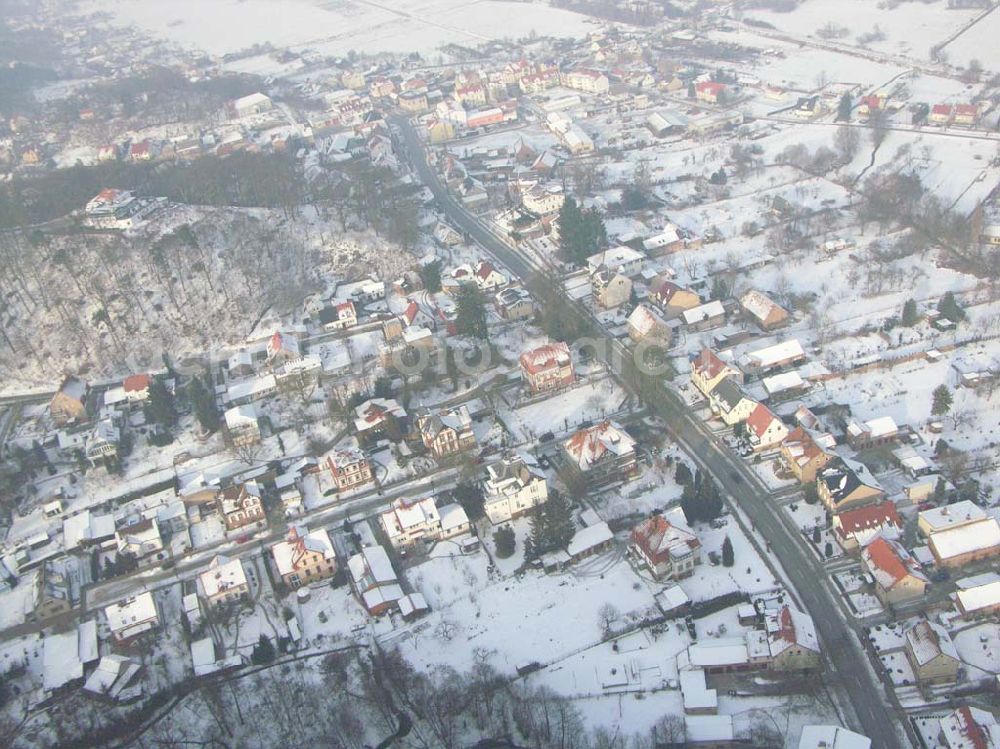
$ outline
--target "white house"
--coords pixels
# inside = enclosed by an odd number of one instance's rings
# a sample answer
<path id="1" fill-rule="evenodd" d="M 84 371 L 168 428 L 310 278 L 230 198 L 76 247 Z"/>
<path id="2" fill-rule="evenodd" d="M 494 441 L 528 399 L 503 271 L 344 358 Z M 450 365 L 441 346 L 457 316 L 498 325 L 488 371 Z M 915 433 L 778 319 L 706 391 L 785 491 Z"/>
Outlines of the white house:
<path id="1" fill-rule="evenodd" d="M 546 501 L 548 497 L 546 477 L 534 460 L 525 453 L 513 452 L 507 454 L 499 461 L 486 467 L 486 478 L 483 483 L 484 511 L 491 523 L 498 524 L 520 516 Z"/>
<path id="2" fill-rule="evenodd" d="M 158 626 L 159 622 L 157 607 L 152 593 L 147 591 L 130 598 L 120 601 L 105 608 L 104 612 L 109 628 L 114 639 L 119 642 L 126 642 Z"/>
<path id="3" fill-rule="evenodd" d="M 440 537 L 441 529 L 441 519 L 433 497 L 427 497 L 419 500 L 396 499 L 392 504 L 390 509 L 380 514 L 380 523 L 392 546 L 399 549 L 425 539 L 436 539 Z"/>
<path id="4" fill-rule="evenodd" d="M 587 258 L 588 271 L 591 275 L 602 267 L 629 277 L 633 277 L 641 273 L 646 259 L 645 255 L 627 246 L 617 246 L 595 254 Z"/>

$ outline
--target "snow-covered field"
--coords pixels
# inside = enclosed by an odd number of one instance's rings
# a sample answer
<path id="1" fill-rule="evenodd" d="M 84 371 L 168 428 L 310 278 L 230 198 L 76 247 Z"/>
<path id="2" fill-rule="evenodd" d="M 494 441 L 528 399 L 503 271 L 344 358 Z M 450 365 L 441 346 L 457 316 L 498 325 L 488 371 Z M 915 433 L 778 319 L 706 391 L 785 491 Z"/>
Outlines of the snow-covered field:
<path id="1" fill-rule="evenodd" d="M 342 55 L 351 50 L 372 53 L 384 51 L 402 53 L 415 51 L 428 54 L 449 43 L 476 45 L 499 38 L 517 39 L 533 33 L 565 37 L 584 36 L 592 27 L 584 16 L 542 5 L 489 0 L 470 4 L 461 0 L 402 0 L 381 4 L 352 0 L 345 1 L 272 0 L 173 0 L 168 5 L 156 0 L 127 0 L 123 2 L 91 0 L 84 9 L 110 13 L 115 24 L 136 26 L 149 34 L 216 55 L 234 53 L 259 44 L 310 49 L 329 55 Z"/>

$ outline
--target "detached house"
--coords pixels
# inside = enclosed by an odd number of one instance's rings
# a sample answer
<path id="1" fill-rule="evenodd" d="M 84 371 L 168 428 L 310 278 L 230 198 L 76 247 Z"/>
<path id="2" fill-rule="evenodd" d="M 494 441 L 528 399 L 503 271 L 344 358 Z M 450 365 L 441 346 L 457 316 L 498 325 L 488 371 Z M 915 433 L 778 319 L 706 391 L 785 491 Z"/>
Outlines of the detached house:
<path id="1" fill-rule="evenodd" d="M 407 413 L 394 399 L 373 398 L 358 405 L 355 409 L 354 429 L 359 442 L 365 445 L 373 444 L 382 438 L 396 443 L 402 439 Z"/>
<path id="2" fill-rule="evenodd" d="M 701 543 L 684 522 L 683 514 L 678 510 L 661 515 L 655 515 L 641 523 L 632 530 L 630 550 L 657 579 L 667 578 L 676 580 L 692 574 L 695 566 L 701 562 Z"/>
<path id="3" fill-rule="evenodd" d="M 876 597 L 885 605 L 893 605 L 909 602 L 923 597 L 928 581 L 917 562 L 899 543 L 878 537 L 862 550 L 862 563 L 874 580 Z"/>
<path id="4" fill-rule="evenodd" d="M 562 388 L 572 384 L 575 380 L 572 358 L 568 345 L 562 341 L 537 347 L 522 353 L 519 360 L 522 376 L 533 394 Z"/>
<path id="5" fill-rule="evenodd" d="M 580 430 L 562 444 L 563 459 L 570 471 L 584 478 L 590 487 L 599 487 L 628 480 L 637 474 L 637 460 L 636 443 L 616 422 L 604 421 L 594 426 Z"/>
<path id="6" fill-rule="evenodd" d="M 209 565 L 209 569 L 200 574 L 198 579 L 201 592 L 209 607 L 216 607 L 236 602 L 249 596 L 250 590 L 248 582 L 242 562 L 238 559 L 232 559 L 219 555 L 214 558 Z"/>
<path id="7" fill-rule="evenodd" d="M 224 419 L 230 442 L 235 447 L 242 447 L 258 443 L 261 439 L 260 429 L 254 405 L 246 404 L 227 409 L 224 414 Z"/>
<path id="8" fill-rule="evenodd" d="M 308 533 L 304 528 L 291 528 L 287 539 L 271 547 L 271 551 L 278 573 L 284 584 L 293 589 L 334 576 L 337 568 L 335 552 L 327 531 L 322 528 Z"/>
<path id="9" fill-rule="evenodd" d="M 267 520 L 261 497 L 261 489 L 255 480 L 228 487 L 219 493 L 217 499 L 218 510 L 224 521 L 227 533 L 234 532 L 249 532 L 262 529 L 267 526 Z"/>
<path id="10" fill-rule="evenodd" d="M 1000 726 L 992 713 L 976 707 L 962 706 L 940 719 L 940 728 L 939 739 L 945 749 L 996 749 L 1000 744 Z"/>
<path id="11" fill-rule="evenodd" d="M 755 452 L 759 452 L 770 449 L 782 443 L 789 433 L 788 427 L 763 404 L 758 403 L 748 417 L 745 423 L 747 440 Z"/>
<path id="12" fill-rule="evenodd" d="M 952 683 L 957 681 L 958 671 L 962 663 L 955 646 L 947 632 L 941 625 L 923 620 L 905 632 L 905 652 L 918 682 L 922 684 Z"/>
<path id="13" fill-rule="evenodd" d="M 740 306 L 746 315 L 750 317 L 762 330 L 769 331 L 787 324 L 789 317 L 788 312 L 763 293 L 755 290 L 748 290 L 739 300 Z"/>
<path id="14" fill-rule="evenodd" d="M 663 346 L 669 345 L 673 335 L 673 331 L 665 319 L 652 307 L 645 303 L 639 303 L 629 317 L 627 322 L 629 338 L 636 343 L 647 342 Z"/>
<path id="15" fill-rule="evenodd" d="M 819 472 L 817 480 L 818 495 L 823 504 L 832 512 L 836 513 L 845 508 L 880 502 L 886 495 L 867 467 L 860 463 L 840 458 L 836 458 Z"/>
<path id="16" fill-rule="evenodd" d="M 113 639 L 120 644 L 126 643 L 143 634 L 159 626 L 158 610 L 152 593 L 147 591 L 120 601 L 105 608 L 104 613 Z"/>
<path id="17" fill-rule="evenodd" d="M 1000 555 L 1000 524 L 995 517 L 990 516 L 962 526 L 936 532 L 930 535 L 929 544 L 930 549 L 938 566 L 954 568 Z"/>
<path id="18" fill-rule="evenodd" d="M 475 448 L 477 444 L 475 435 L 472 430 L 472 421 L 466 405 L 462 405 L 436 414 L 428 414 L 418 417 L 417 426 L 424 447 L 436 457 L 441 458 Z"/>
<path id="19" fill-rule="evenodd" d="M 768 643 L 771 659 L 771 669 L 778 671 L 810 671 L 819 669 L 821 665 L 820 648 L 813 620 L 809 615 L 786 604 L 774 614 L 767 617 L 765 624 L 768 635 Z"/>
<path id="20" fill-rule="evenodd" d="M 598 305 L 606 309 L 610 309 L 618 307 L 625 303 L 630 299 L 632 291 L 632 282 L 628 277 L 620 273 L 613 272 L 606 268 L 601 268 L 591 275 L 591 285 L 594 298 Z"/>
<path id="21" fill-rule="evenodd" d="M 334 449 L 326 458 L 326 464 L 339 491 L 347 491 L 374 481 L 371 463 L 368 459 L 360 450 L 350 447 Z"/>
<path id="22" fill-rule="evenodd" d="M 781 445 L 781 455 L 784 463 L 795 476 L 802 485 L 815 482 L 818 472 L 837 456 L 833 453 L 827 452 L 820 443 L 819 439 L 806 429 L 800 426 L 790 432 Z"/>
<path id="23" fill-rule="evenodd" d="M 738 383 L 743 383 L 743 373 L 734 365 L 724 361 L 716 354 L 708 348 L 704 348 L 699 355 L 691 361 L 691 380 L 696 389 L 707 398 L 718 384 L 727 378 L 733 378 Z"/>
<path id="24" fill-rule="evenodd" d="M 522 516 L 535 507 L 547 501 L 548 495 L 545 475 L 534 461 L 527 454 L 516 452 L 506 454 L 500 461 L 486 467 L 486 478 L 483 483 L 484 504 L 483 509 L 491 523 L 497 524 Z"/>
<path id="25" fill-rule="evenodd" d="M 529 318 L 534 315 L 535 305 L 529 293 L 521 287 L 509 287 L 497 293 L 494 298 L 494 307 L 502 319 L 510 321 Z"/>
<path id="26" fill-rule="evenodd" d="M 300 358 L 300 349 L 298 340 L 290 334 L 278 332 L 276 331 L 268 340 L 266 346 L 267 362 L 273 366 L 278 366 L 288 361 Z"/>
<path id="27" fill-rule="evenodd" d="M 437 539 L 440 535 L 441 527 L 440 515 L 432 496 L 416 500 L 409 500 L 402 498 L 395 500 L 387 511 L 380 514 L 379 518 L 380 524 L 390 543 L 396 549 L 412 545 L 420 541 Z"/>

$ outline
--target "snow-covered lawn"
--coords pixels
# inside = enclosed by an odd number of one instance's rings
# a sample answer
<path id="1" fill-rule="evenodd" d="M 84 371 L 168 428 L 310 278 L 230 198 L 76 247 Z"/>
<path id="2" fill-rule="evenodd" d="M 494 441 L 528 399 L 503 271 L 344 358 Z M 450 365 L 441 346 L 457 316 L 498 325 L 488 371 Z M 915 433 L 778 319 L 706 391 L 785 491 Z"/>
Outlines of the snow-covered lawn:
<path id="1" fill-rule="evenodd" d="M 518 443 L 530 441 L 549 430 L 556 433 L 567 432 L 585 421 L 595 422 L 620 410 L 627 399 L 627 394 L 610 377 L 602 380 L 583 383 L 556 395 L 513 410 L 503 410 L 500 416 Z"/>
<path id="2" fill-rule="evenodd" d="M 960 656 L 965 663 L 974 668 L 989 674 L 995 674 L 1000 673 L 1000 624 L 993 622 L 988 622 L 966 629 L 953 635 L 953 640 Z"/>

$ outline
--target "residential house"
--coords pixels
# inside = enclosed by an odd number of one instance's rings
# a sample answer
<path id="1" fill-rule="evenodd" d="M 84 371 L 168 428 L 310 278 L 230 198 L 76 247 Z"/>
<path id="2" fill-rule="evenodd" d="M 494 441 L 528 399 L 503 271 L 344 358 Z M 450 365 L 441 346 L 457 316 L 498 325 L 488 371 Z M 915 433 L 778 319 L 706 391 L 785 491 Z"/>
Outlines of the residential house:
<path id="1" fill-rule="evenodd" d="M 563 192 L 544 188 L 539 185 L 535 185 L 530 188 L 521 191 L 522 206 L 528 211 L 538 216 L 547 216 L 556 214 L 560 211 L 565 200 L 565 196 Z"/>
<path id="2" fill-rule="evenodd" d="M 996 749 L 1000 744 L 1000 726 L 992 713 L 976 707 L 962 706 L 941 718 L 940 723 L 939 739 L 944 749 Z"/>
<path id="3" fill-rule="evenodd" d="M 959 104 L 955 106 L 954 124 L 959 126 L 974 127 L 979 117 L 979 109 L 977 105 L 973 104 Z"/>
<path id="4" fill-rule="evenodd" d="M 586 481 L 587 485 L 592 488 L 629 480 L 638 473 L 636 443 L 620 425 L 611 421 L 604 421 L 591 427 L 580 430 L 562 443 L 562 459 L 572 473 Z"/>
<path id="5" fill-rule="evenodd" d="M 125 377 L 122 383 L 122 390 L 125 397 L 129 403 L 144 402 L 149 398 L 149 389 L 152 382 L 152 377 L 148 374 L 138 374 Z"/>
<path id="6" fill-rule="evenodd" d="M 572 384 L 575 380 L 575 375 L 572 358 L 568 345 L 562 341 L 548 344 L 523 352 L 519 359 L 522 376 L 533 394 L 559 389 Z"/>
<path id="7" fill-rule="evenodd" d="M 426 540 L 437 540 L 441 533 L 441 519 L 433 497 L 427 497 L 422 499 L 412 500 L 401 498 L 394 500 L 387 511 L 381 513 L 379 517 L 380 524 L 393 548 L 402 548 Z"/>
<path id="8" fill-rule="evenodd" d="M 481 260 L 476 265 L 473 274 L 475 282 L 481 291 L 490 291 L 495 290 L 507 283 L 508 278 L 491 264 L 491 263 Z"/>
<path id="9" fill-rule="evenodd" d="M 738 383 L 743 383 L 743 372 L 734 365 L 723 360 L 714 352 L 708 348 L 703 348 L 700 354 L 691 360 L 691 380 L 696 389 L 704 396 L 708 397 L 717 385 L 727 378 L 731 377 Z"/>
<path id="10" fill-rule="evenodd" d="M 680 319 L 689 331 L 705 331 L 723 325 L 726 321 L 726 315 L 725 308 L 720 300 L 715 300 L 681 312 Z"/>
<path id="11" fill-rule="evenodd" d="M 562 74 L 561 79 L 563 86 L 593 94 L 607 94 L 610 87 L 609 78 L 602 72 L 590 69 L 576 68 Z"/>
<path id="12" fill-rule="evenodd" d="M 279 577 L 286 586 L 293 589 L 332 577 L 337 571 L 336 557 L 332 543 L 326 530 L 321 528 L 308 533 L 305 528 L 293 527 L 289 532 L 287 539 L 272 546 L 271 551 Z"/>
<path id="13" fill-rule="evenodd" d="M 146 591 L 135 596 L 127 598 L 104 608 L 104 614 L 113 639 L 120 644 L 126 643 L 158 627 L 160 623 L 157 606 L 152 592 Z"/>
<path id="14" fill-rule="evenodd" d="M 49 410 L 54 423 L 58 426 L 62 426 L 76 422 L 82 422 L 87 420 L 86 401 L 89 391 L 89 387 L 85 381 L 74 376 L 69 376 L 64 380 L 59 389 L 53 397 L 50 403 Z"/>
<path id="15" fill-rule="evenodd" d="M 661 309 L 668 320 L 680 317 L 685 312 L 701 306 L 702 302 L 699 296 L 691 290 L 684 288 L 669 280 L 660 278 L 650 287 L 649 300 Z"/>
<path id="16" fill-rule="evenodd" d="M 762 292 L 751 289 L 746 292 L 740 297 L 739 304 L 742 309 L 762 330 L 769 331 L 787 324 L 789 315 L 787 311 Z"/>
<path id="17" fill-rule="evenodd" d="M 647 343 L 665 347 L 670 344 L 673 334 L 673 330 L 664 318 L 651 305 L 640 302 L 629 316 L 627 322 L 629 338 L 636 343 Z"/>
<path id="18" fill-rule="evenodd" d="M 855 450 L 864 450 L 894 441 L 899 436 L 899 430 L 894 420 L 889 416 L 884 416 L 861 423 L 856 420 L 852 420 L 847 424 L 846 434 L 848 442 Z"/>
<path id="19" fill-rule="evenodd" d="M 928 119 L 931 124 L 942 126 L 950 124 L 953 116 L 953 107 L 948 104 L 935 104 L 930 111 Z"/>
<path id="20" fill-rule="evenodd" d="M 792 366 L 804 362 L 806 358 L 804 350 L 797 339 L 791 339 L 777 344 L 747 353 L 742 361 L 745 369 L 756 373 L 762 373 L 782 367 Z"/>
<path id="21" fill-rule="evenodd" d="M 602 268 L 590 275 L 593 296 L 598 305 L 606 309 L 616 308 L 629 301 L 632 291 L 632 282 L 628 277 L 620 273 L 615 273 L 606 268 Z"/>
<path id="22" fill-rule="evenodd" d="M 372 398 L 358 405 L 355 409 L 354 429 L 359 442 L 365 445 L 373 444 L 381 439 L 387 439 L 393 442 L 397 442 L 401 440 L 405 428 L 406 412 L 394 399 Z"/>
<path id="23" fill-rule="evenodd" d="M 817 489 L 820 500 L 831 512 L 836 513 L 845 508 L 880 502 L 886 495 L 865 464 L 838 457 L 831 461 L 817 474 Z"/>
<path id="24" fill-rule="evenodd" d="M 765 622 L 771 659 L 770 669 L 777 671 L 809 671 L 818 670 L 821 666 L 820 648 L 813 620 L 810 616 L 786 603 L 778 611 L 768 615 Z"/>
<path id="25" fill-rule="evenodd" d="M 831 461 L 835 458 L 835 454 L 824 449 L 825 442 L 806 429 L 800 426 L 791 431 L 782 443 L 781 448 L 781 455 L 784 463 L 795 476 L 801 484 L 809 484 L 815 481 L 819 472 Z"/>
<path id="26" fill-rule="evenodd" d="M 337 303 L 328 307 L 323 308 L 319 313 L 318 318 L 324 329 L 328 331 L 339 330 L 345 330 L 356 326 L 358 322 L 357 312 L 353 301 L 348 301 Z"/>
<path id="27" fill-rule="evenodd" d="M 718 104 L 720 100 L 725 98 L 727 88 L 725 84 L 719 83 L 712 81 L 701 81 L 696 84 L 695 89 L 695 96 L 698 101 L 711 104 Z"/>
<path id="28" fill-rule="evenodd" d="M 789 434 L 788 427 L 763 404 L 758 403 L 748 416 L 745 423 L 745 432 L 747 440 L 754 451 L 759 452 L 773 448 L 781 444 Z"/>
<path id="29" fill-rule="evenodd" d="M 117 459 L 120 440 L 120 430 L 111 418 L 103 418 L 97 422 L 87 438 L 84 449 L 86 458 L 94 467 L 100 463 L 109 464 L 109 462 Z"/>
<path id="30" fill-rule="evenodd" d="M 371 463 L 367 457 L 358 449 L 351 447 L 343 447 L 332 450 L 326 457 L 326 463 L 339 492 L 348 491 L 375 481 Z"/>
<path id="31" fill-rule="evenodd" d="M 521 287 L 509 287 L 497 293 L 494 298 L 494 306 L 501 318 L 508 321 L 532 318 L 535 311 L 535 305 L 529 293 Z"/>
<path id="32" fill-rule="evenodd" d="M 133 517 L 120 524 L 115 533 L 118 553 L 130 555 L 140 560 L 156 554 L 158 559 L 163 557 L 164 546 L 159 527 L 155 518 L 143 518 Z"/>
<path id="33" fill-rule="evenodd" d="M 267 524 L 267 520 L 261 494 L 261 489 L 256 481 L 249 481 L 230 486 L 220 492 L 217 496 L 217 508 L 224 521 L 227 533 L 238 532 L 244 533 L 263 529 Z"/>
<path id="34" fill-rule="evenodd" d="M 712 412 L 730 426 L 745 421 L 759 404 L 747 395 L 735 378 L 728 377 L 721 380 L 708 395 L 709 404 Z"/>
<path id="35" fill-rule="evenodd" d="M 954 568 L 1000 555 L 1000 524 L 995 517 L 990 516 L 967 524 L 931 533 L 929 540 L 930 550 L 937 566 Z"/>
<path id="36" fill-rule="evenodd" d="M 905 632 L 905 653 L 919 684 L 953 683 L 957 681 L 958 671 L 962 663 L 955 646 L 947 632 L 941 625 L 923 619 Z"/>
<path id="37" fill-rule="evenodd" d="M 255 407 L 250 404 L 244 404 L 227 409 L 224 414 L 224 419 L 228 436 L 231 444 L 237 448 L 243 447 L 259 443 L 261 439 L 261 433 Z"/>
<path id="38" fill-rule="evenodd" d="M 652 258 L 679 251 L 688 247 L 689 243 L 682 234 L 680 229 L 673 225 L 668 225 L 659 233 L 647 238 L 643 242 L 643 248 Z M 696 249 L 698 245 L 691 244 L 692 249 Z"/>
<path id="39" fill-rule="evenodd" d="M 887 500 L 876 504 L 851 508 L 833 515 L 832 525 L 839 543 L 847 551 L 853 551 L 868 544 L 879 534 L 894 539 L 902 529 L 903 525 L 895 504 Z"/>
<path id="40" fill-rule="evenodd" d="M 909 602 L 922 598 L 928 581 L 917 562 L 899 543 L 878 537 L 862 550 L 862 562 L 866 570 L 873 577 L 876 597 L 885 605 L 895 605 Z"/>
<path id="41" fill-rule="evenodd" d="M 30 602 L 31 608 L 25 611 L 25 620 L 32 622 L 43 621 L 70 611 L 73 605 L 70 583 L 68 579 L 50 563 L 46 562 L 36 571 L 33 581 L 32 597 Z"/>
<path id="42" fill-rule="evenodd" d="M 437 458 L 442 458 L 475 448 L 477 444 L 472 428 L 472 422 L 468 409 L 464 404 L 433 414 L 426 414 L 417 418 L 417 426 L 424 447 Z"/>
<path id="43" fill-rule="evenodd" d="M 267 362 L 273 367 L 279 366 L 289 361 L 299 359 L 301 356 L 299 342 L 293 335 L 276 331 L 270 337 L 267 342 L 266 347 Z"/>
<path id="44" fill-rule="evenodd" d="M 440 528 L 439 539 L 445 540 L 469 533 L 472 529 L 472 525 L 464 508 L 459 503 L 449 503 L 438 508 Z"/>
<path id="45" fill-rule="evenodd" d="M 201 594 L 209 608 L 232 604 L 250 596 L 250 588 L 243 565 L 240 559 L 230 559 L 219 554 L 211 562 L 207 570 L 199 575 L 198 580 Z"/>
<path id="46" fill-rule="evenodd" d="M 602 268 L 630 277 L 638 276 L 642 271 L 646 259 L 645 255 L 629 247 L 623 246 L 617 246 L 597 253 L 587 258 L 588 272 L 592 274 Z"/>
<path id="47" fill-rule="evenodd" d="M 668 513 L 653 516 L 633 528 L 631 536 L 630 550 L 656 579 L 667 578 L 675 580 L 692 575 L 695 566 L 701 562 L 701 543 L 695 534 L 691 532 L 678 508 Z"/>
<path id="48" fill-rule="evenodd" d="M 371 616 L 379 616 L 397 607 L 404 594 L 387 553 L 381 546 L 367 546 L 347 561 L 353 593 L 357 596 Z"/>
<path id="49" fill-rule="evenodd" d="M 490 464 L 486 469 L 486 478 L 483 483 L 484 511 L 491 523 L 498 524 L 522 516 L 547 500 L 548 496 L 546 477 L 537 464 L 527 453 L 511 452 L 504 455 L 500 461 Z"/>

